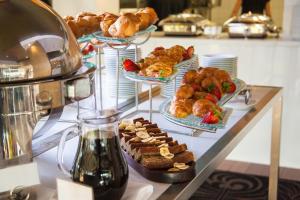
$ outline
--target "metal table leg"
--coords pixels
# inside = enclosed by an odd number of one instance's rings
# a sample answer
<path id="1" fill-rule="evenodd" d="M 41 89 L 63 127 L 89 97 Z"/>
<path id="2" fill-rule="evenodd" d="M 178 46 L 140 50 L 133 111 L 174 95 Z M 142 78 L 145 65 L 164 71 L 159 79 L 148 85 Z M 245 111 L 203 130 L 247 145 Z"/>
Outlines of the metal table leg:
<path id="1" fill-rule="evenodd" d="M 269 176 L 269 194 L 268 199 L 271 200 L 275 200 L 277 199 L 278 187 L 279 169 L 280 155 L 280 141 L 281 129 L 282 109 L 282 97 L 280 97 L 278 101 L 273 105 L 272 121 L 272 125 L 271 146 L 271 158 Z"/>
<path id="2" fill-rule="evenodd" d="M 119 64 L 120 60 L 119 60 L 120 58 L 119 49 L 117 49 L 117 60 L 116 64 L 117 62 L 116 71 L 116 106 L 115 104 L 116 110 L 118 110 L 119 93 Z"/>
<path id="3" fill-rule="evenodd" d="M 150 86 L 149 91 L 149 120 L 152 121 L 152 84 L 148 85 Z"/>

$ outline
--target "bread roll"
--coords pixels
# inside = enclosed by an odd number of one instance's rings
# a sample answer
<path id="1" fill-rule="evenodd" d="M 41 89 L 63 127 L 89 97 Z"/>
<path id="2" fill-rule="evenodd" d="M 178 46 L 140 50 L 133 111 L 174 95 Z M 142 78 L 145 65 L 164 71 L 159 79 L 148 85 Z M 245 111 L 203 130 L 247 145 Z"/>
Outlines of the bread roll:
<path id="1" fill-rule="evenodd" d="M 140 23 L 139 30 L 143 30 L 147 28 L 151 25 L 151 18 L 150 14 L 141 12 L 139 13 L 136 14 L 136 15 L 140 20 L 141 22 Z"/>
<path id="2" fill-rule="evenodd" d="M 82 33 L 75 20 L 69 20 L 66 22 L 68 26 L 69 26 L 76 38 L 78 38 L 82 36 Z"/>
<path id="3" fill-rule="evenodd" d="M 124 38 L 133 36 L 139 30 L 140 20 L 137 16 L 131 13 L 126 13 L 122 15 L 110 26 L 108 31 L 111 36 L 113 37 Z"/>
<path id="4" fill-rule="evenodd" d="M 110 37 L 111 36 L 108 30 L 109 30 L 110 27 L 118 18 L 119 17 L 111 13 L 104 13 L 104 15 L 102 21 L 100 23 L 100 27 L 102 31 L 104 36 Z"/>
<path id="5" fill-rule="evenodd" d="M 144 13 L 149 14 L 150 18 L 150 24 L 154 24 L 158 21 L 158 17 L 154 9 L 149 7 L 147 7 L 143 9 L 137 12 L 140 13 Z"/>

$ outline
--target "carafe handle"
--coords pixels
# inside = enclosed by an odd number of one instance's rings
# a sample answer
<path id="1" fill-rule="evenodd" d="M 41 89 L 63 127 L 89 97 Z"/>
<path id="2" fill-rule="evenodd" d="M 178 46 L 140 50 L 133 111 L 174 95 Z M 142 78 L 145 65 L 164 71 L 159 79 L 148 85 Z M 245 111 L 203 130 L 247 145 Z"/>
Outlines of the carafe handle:
<path id="1" fill-rule="evenodd" d="M 73 132 L 78 132 L 78 126 L 76 125 L 68 128 L 64 131 L 59 143 L 57 153 L 57 157 L 58 167 L 63 173 L 69 177 L 71 177 L 72 176 L 70 170 L 67 169 L 64 164 L 64 149 L 66 140 L 68 135 Z"/>

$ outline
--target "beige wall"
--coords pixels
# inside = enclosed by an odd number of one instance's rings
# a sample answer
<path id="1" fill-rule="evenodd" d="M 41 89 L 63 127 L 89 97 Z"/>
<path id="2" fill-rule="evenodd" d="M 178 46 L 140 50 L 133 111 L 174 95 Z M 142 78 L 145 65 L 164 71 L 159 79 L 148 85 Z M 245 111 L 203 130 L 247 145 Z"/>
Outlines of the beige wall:
<path id="1" fill-rule="evenodd" d="M 235 0 L 223 0 L 222 2 L 222 6 L 220 7 L 214 8 L 212 11 L 212 20 L 218 23 L 218 24 L 222 24 L 230 17 L 232 10 L 234 6 Z M 284 0 L 271 0 L 271 7 L 272 11 L 273 19 L 276 25 L 281 26 L 282 26 L 283 16 L 283 14 Z"/>
<path id="2" fill-rule="evenodd" d="M 119 0 L 53 0 L 53 8 L 62 16 L 70 15 L 74 16 L 78 13 L 84 11 L 88 11 L 97 13 L 108 12 L 118 13 L 119 11 Z"/>

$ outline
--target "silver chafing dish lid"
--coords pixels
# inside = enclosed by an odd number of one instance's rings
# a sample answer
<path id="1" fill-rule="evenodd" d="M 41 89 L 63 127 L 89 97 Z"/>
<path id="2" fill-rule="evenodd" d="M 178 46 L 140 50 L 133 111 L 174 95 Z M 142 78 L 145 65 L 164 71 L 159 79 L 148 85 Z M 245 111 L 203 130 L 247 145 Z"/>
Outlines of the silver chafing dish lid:
<path id="1" fill-rule="evenodd" d="M 162 26 L 166 24 L 175 23 L 184 23 L 197 24 L 206 19 L 201 15 L 197 14 L 184 13 L 180 13 L 182 14 L 172 15 L 170 15 L 170 16 L 160 21 L 159 26 Z"/>
<path id="2" fill-rule="evenodd" d="M 63 20 L 58 14 L 45 4 L 37 0 L 0 0 L 0 25 L 1 29 L 0 34 L 0 83 L 23 82 L 43 80 L 72 74 L 78 70 L 81 66 L 81 54 L 75 38 L 68 27 Z"/>
<path id="3" fill-rule="evenodd" d="M 265 15 L 257 14 L 255 14 L 250 12 L 248 13 L 242 14 L 241 16 L 237 17 L 233 17 L 227 20 L 224 24 L 225 26 L 232 23 L 237 23 L 254 24 L 266 24 L 271 23 L 271 18 Z"/>

